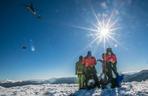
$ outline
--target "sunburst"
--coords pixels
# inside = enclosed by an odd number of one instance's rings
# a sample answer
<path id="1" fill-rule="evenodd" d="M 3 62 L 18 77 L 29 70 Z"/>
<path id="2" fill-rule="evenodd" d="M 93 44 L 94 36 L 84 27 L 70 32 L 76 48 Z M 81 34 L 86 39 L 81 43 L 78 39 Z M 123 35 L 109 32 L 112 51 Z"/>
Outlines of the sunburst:
<path id="1" fill-rule="evenodd" d="M 120 28 L 118 23 L 118 19 L 113 19 L 112 15 L 107 17 L 103 16 L 101 19 L 97 19 L 99 20 L 95 26 L 95 30 L 97 31 L 93 31 L 90 33 L 93 38 L 94 36 L 94 40 L 96 40 L 92 42 L 96 42 L 98 44 L 102 43 L 104 47 L 105 48 L 108 44 L 108 46 L 112 43 L 114 43 L 112 42 L 118 43 L 117 40 L 116 35 L 117 37 L 118 31 L 119 27 Z"/>
<path id="2" fill-rule="evenodd" d="M 88 36 L 92 37 L 93 38 L 91 42 L 88 46 L 90 47 L 92 44 L 96 44 L 96 46 L 101 45 L 104 47 L 105 50 L 106 46 L 111 46 L 111 44 L 115 43 L 115 45 L 120 44 L 117 42 L 117 38 L 116 36 L 118 35 L 118 31 L 120 28 L 119 24 L 118 23 L 118 19 L 114 18 L 112 17 L 114 17 L 112 13 L 111 15 L 107 16 L 102 15 L 100 18 L 96 16 L 97 22 L 98 23 L 94 24 L 93 25 L 91 28 L 79 26 L 76 27 L 84 30 L 86 30 L 88 32 Z"/>

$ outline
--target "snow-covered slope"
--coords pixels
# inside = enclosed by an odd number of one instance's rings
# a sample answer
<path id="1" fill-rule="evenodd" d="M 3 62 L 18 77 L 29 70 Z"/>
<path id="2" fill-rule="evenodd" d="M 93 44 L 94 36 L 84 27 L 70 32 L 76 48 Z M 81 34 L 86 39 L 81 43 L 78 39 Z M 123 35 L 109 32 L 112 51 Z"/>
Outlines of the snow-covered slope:
<path id="1" fill-rule="evenodd" d="M 140 81 L 138 82 L 145 80 L 147 80 L 148 78 L 148 70 L 143 70 L 141 71 L 133 74 L 129 74 L 125 75 L 124 81 L 129 81 L 127 82 L 136 81 Z"/>
<path id="2" fill-rule="evenodd" d="M 0 96 L 70 96 L 68 95 L 73 96 L 148 96 L 148 79 L 147 81 L 137 82 L 130 82 L 124 83 L 122 84 L 122 88 L 118 89 L 107 89 L 103 90 L 99 89 L 89 90 L 79 90 L 78 92 L 78 85 L 76 84 L 49 84 L 33 85 L 29 85 L 13 87 L 8 88 L 0 87 Z"/>

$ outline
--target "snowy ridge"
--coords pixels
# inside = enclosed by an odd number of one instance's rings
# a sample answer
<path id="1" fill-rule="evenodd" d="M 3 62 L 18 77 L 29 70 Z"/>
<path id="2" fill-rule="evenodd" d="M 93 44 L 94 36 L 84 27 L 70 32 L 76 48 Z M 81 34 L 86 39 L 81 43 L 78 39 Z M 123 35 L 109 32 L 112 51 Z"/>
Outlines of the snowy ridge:
<path id="1" fill-rule="evenodd" d="M 35 81 L 29 80 L 27 81 L 2 81 L 0 82 L 0 86 L 8 88 L 11 87 L 21 86 L 28 85 L 35 85 L 44 84 L 46 82 L 42 81 Z"/>
<path id="2" fill-rule="evenodd" d="M 0 80 L 0 84 L 3 83 L 11 83 L 22 82 L 22 80 L 2 80 L 1 82 Z"/>
<path id="3" fill-rule="evenodd" d="M 137 81 L 142 82 L 140 81 L 147 80 L 148 78 L 148 70 L 143 70 L 139 72 L 133 74 L 125 75 L 124 81 L 129 82 L 133 81 Z"/>
<path id="4" fill-rule="evenodd" d="M 121 88 L 119 89 L 107 89 L 103 90 L 99 89 L 85 90 L 79 90 L 78 92 L 78 85 L 76 84 L 49 84 L 33 85 L 29 85 L 13 87 L 8 88 L 0 87 L 0 96 L 148 96 L 148 79 L 147 81 L 137 82 L 129 82 L 123 83 Z"/>
<path id="5" fill-rule="evenodd" d="M 17 80 L 17 81 L 12 80 L 0 81 L 0 86 L 8 88 L 11 87 L 21 86 L 28 85 L 34 85 L 49 84 L 75 84 L 76 82 L 76 77 L 64 77 L 66 78 L 62 77 L 64 78 L 52 78 L 48 80 L 34 80 L 20 81 Z"/>

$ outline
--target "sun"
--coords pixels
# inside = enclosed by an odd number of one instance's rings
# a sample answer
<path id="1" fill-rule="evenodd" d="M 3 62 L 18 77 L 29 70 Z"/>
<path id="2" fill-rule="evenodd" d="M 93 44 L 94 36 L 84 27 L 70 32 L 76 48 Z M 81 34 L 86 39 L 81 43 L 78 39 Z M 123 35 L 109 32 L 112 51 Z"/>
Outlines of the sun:
<path id="1" fill-rule="evenodd" d="M 105 28 L 103 27 L 100 32 L 101 36 L 102 37 L 106 37 L 109 33 L 109 29 L 107 28 Z"/>
<path id="2" fill-rule="evenodd" d="M 101 18 L 98 22 L 98 24 L 96 24 L 96 30 L 97 28 L 96 32 L 91 33 L 94 34 L 95 38 L 97 38 L 96 41 L 98 40 L 98 42 L 101 42 L 105 43 L 110 42 L 107 40 L 116 40 L 115 37 L 116 33 L 117 35 L 117 29 L 118 31 L 119 27 L 117 24 L 117 20 L 113 20 L 112 17 L 107 17 L 109 18 L 105 17 Z"/>
<path id="3" fill-rule="evenodd" d="M 111 32 L 110 29 L 111 31 L 110 27 L 102 23 L 99 23 L 101 24 L 97 26 L 96 36 L 99 36 L 101 40 L 101 38 L 107 38 L 108 36 L 108 34 L 109 36 Z"/>
<path id="4" fill-rule="evenodd" d="M 95 47 L 91 45 L 95 44 L 95 46 L 98 46 L 99 45 L 104 47 L 104 49 L 107 47 L 111 46 L 111 44 L 115 45 L 116 43 L 116 45 L 120 43 L 118 42 L 117 38 L 120 27 L 118 21 L 118 19 L 113 17 L 116 17 L 112 15 L 114 14 L 112 14 L 107 16 L 102 15 L 100 18 L 96 16 L 97 18 L 96 17 L 97 21 L 95 25 L 94 23 L 93 26 L 89 28 L 90 27 L 75 26 L 78 28 L 84 30 L 85 30 L 89 33 L 87 33 L 89 37 L 94 38 L 91 41 L 88 45 L 90 48 L 90 46 Z"/>
<path id="5" fill-rule="evenodd" d="M 117 40 L 116 35 L 117 37 L 118 31 L 120 28 L 118 23 L 118 19 L 113 18 L 113 15 L 109 15 L 111 16 L 102 16 L 102 18 L 97 18 L 97 24 L 95 24 L 93 28 L 89 28 L 89 31 L 91 32 L 87 33 L 92 35 L 90 35 L 93 39 L 91 43 L 91 44 L 96 43 L 99 45 L 100 44 L 101 46 L 102 44 L 105 50 L 106 46 L 109 46 L 114 43 L 116 44 L 118 43 Z"/>

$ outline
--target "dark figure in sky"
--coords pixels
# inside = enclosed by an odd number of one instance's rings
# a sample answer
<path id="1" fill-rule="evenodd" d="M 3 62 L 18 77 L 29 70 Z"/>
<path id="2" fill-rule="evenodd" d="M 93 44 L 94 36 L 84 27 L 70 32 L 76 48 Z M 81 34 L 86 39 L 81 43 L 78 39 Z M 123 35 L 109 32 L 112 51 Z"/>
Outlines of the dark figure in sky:
<path id="1" fill-rule="evenodd" d="M 28 47 L 24 45 L 20 47 L 23 49 L 26 50 L 27 48 Z"/>
<path id="2" fill-rule="evenodd" d="M 32 3 L 28 4 L 25 5 L 25 6 L 28 11 L 31 12 L 32 15 L 35 16 L 39 19 L 41 19 L 41 16 L 37 14 L 37 11 L 34 7 Z"/>
<path id="3" fill-rule="evenodd" d="M 36 12 L 34 8 L 32 3 L 31 3 L 27 5 L 26 4 L 26 9 L 32 13 L 34 15 L 36 15 Z"/>

